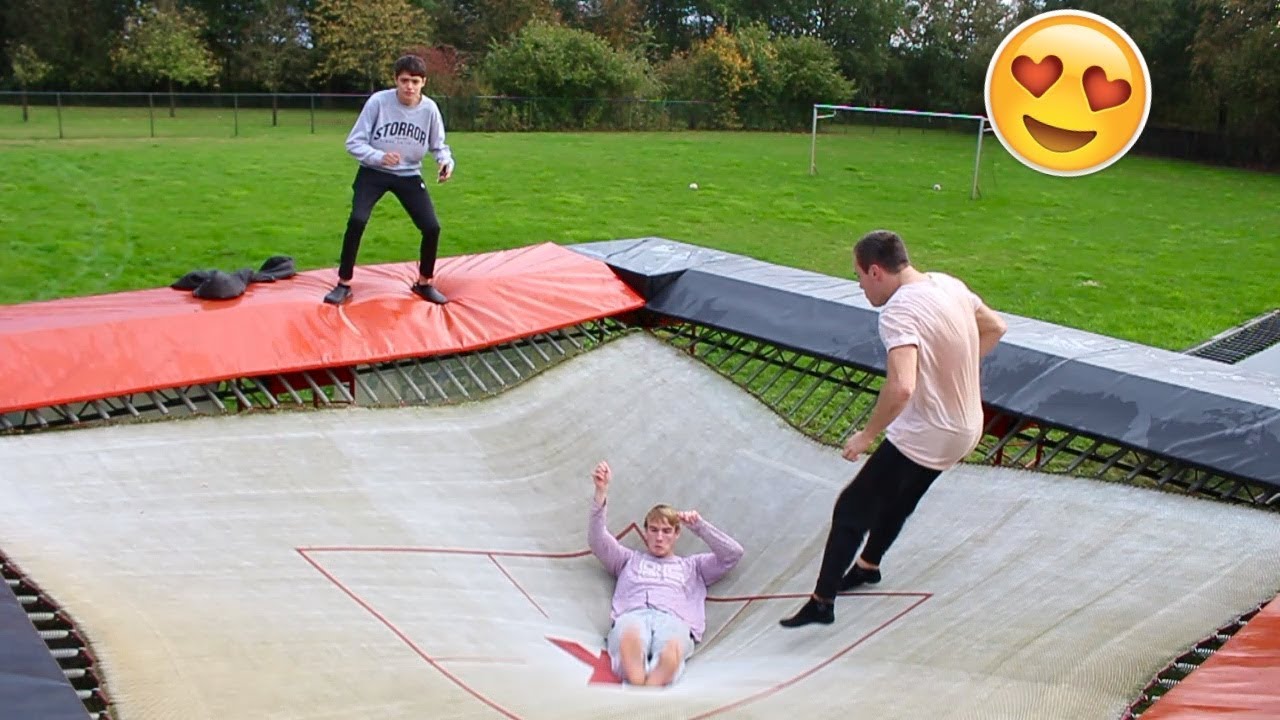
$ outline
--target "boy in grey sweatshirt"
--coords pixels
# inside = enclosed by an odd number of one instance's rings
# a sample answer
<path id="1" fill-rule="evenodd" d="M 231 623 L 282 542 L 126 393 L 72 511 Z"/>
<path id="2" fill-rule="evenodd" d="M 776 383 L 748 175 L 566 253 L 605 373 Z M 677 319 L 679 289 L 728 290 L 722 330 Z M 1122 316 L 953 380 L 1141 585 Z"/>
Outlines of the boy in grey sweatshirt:
<path id="1" fill-rule="evenodd" d="M 388 190 L 395 195 L 421 233 L 419 277 L 411 289 L 424 299 L 441 305 L 448 299 L 432 284 L 441 228 L 422 175 L 422 161 L 429 151 L 438 165 L 437 180 L 444 183 L 451 177 L 455 163 L 445 141 L 445 130 L 441 114 L 435 102 L 421 93 L 426 73 L 425 61 L 413 54 L 398 58 L 394 66 L 396 87 L 374 93 L 366 102 L 346 140 L 346 150 L 360 162 L 353 186 L 353 202 L 344 237 L 339 270 L 339 282 L 323 299 L 329 304 L 343 304 L 353 296 L 350 284 L 361 239 L 374 207 Z"/>

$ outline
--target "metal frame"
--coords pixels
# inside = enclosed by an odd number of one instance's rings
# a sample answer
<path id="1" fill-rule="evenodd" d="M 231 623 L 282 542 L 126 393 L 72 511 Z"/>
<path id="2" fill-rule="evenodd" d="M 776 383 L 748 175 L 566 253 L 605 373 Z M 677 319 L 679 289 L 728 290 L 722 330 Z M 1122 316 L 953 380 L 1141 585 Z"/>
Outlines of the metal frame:
<path id="1" fill-rule="evenodd" d="M 411 358 L 354 367 L 328 368 L 180 387 L 0 415 L 0 430 L 12 433 L 42 431 L 201 415 L 224 415 L 249 411 L 305 410 L 309 408 L 358 404 L 369 406 L 436 405 L 472 401 L 500 393 L 561 362 L 634 330 L 616 320 L 606 318 L 465 353 Z M 108 720 L 111 703 L 98 675 L 96 659 L 70 616 L 0 553 L 0 574 L 15 592 L 28 615 L 85 706 L 91 720 Z"/>
<path id="2" fill-rule="evenodd" d="M 97 660 L 90 647 L 62 609 L 0 551 L 0 578 L 16 596 L 20 604 L 84 706 L 91 720 L 107 720 L 111 700 L 102 686 L 97 667 Z"/>
<path id="3" fill-rule="evenodd" d="M 223 381 L 0 415 L 0 431 L 26 432 L 189 415 L 229 414 L 253 410 L 278 410 L 347 405 L 391 406 L 444 404 L 471 401 L 498 394 L 567 359 L 639 329 L 616 319 L 606 318 L 470 352 Z M 819 442 L 838 446 L 868 417 L 884 379 L 878 370 L 834 362 L 729 331 L 658 317 L 647 323 L 650 334 L 700 360 L 753 395 L 801 432 Z M 1032 419 L 989 410 L 982 440 L 969 461 L 1118 482 L 1280 511 L 1280 489 L 1267 488 L 1096 437 L 1078 429 L 1044 426 Z M 93 656 L 68 617 L 0 554 L 0 573 L 15 589 L 93 717 L 106 719 L 110 701 L 99 685 Z M 1175 660 L 1151 682 L 1121 720 L 1136 720 L 1161 694 L 1181 680 L 1254 616 L 1255 608 Z"/>
<path id="4" fill-rule="evenodd" d="M 883 379 L 877 370 L 855 368 L 721 330 L 690 323 L 671 323 L 654 328 L 655 335 L 696 357 L 750 392 L 802 432 L 818 441 L 833 445 L 840 445 L 870 414 Z M 1077 429 L 1041 425 L 1032 418 L 1011 415 L 992 409 L 988 413 L 983 439 L 968 461 L 1029 469 L 1045 473 L 1066 474 L 1193 495 L 1280 511 L 1280 489 L 1266 487 L 1107 440 Z"/>
<path id="5" fill-rule="evenodd" d="M 876 371 L 836 363 L 733 333 L 696 324 L 675 322 L 657 326 L 653 332 L 670 344 L 699 359 L 759 399 L 802 432 L 817 441 L 838 446 L 859 427 L 872 408 L 884 378 Z M 1073 430 L 1040 425 L 1033 419 L 990 410 L 980 444 L 968 461 L 1111 481 L 1280 511 L 1280 490 L 1253 485 L 1240 478 L 1226 476 Z M 1171 663 L 1151 681 L 1119 720 L 1137 720 L 1157 699 L 1198 667 L 1256 614 L 1262 605 L 1222 628 Z"/>
<path id="6" fill-rule="evenodd" d="M 1264 603 L 1241 615 L 1234 620 L 1219 628 L 1215 632 L 1169 663 L 1142 691 L 1137 699 L 1127 707 L 1118 720 L 1137 720 L 1148 710 L 1166 693 L 1187 677 L 1233 636 L 1243 628 L 1266 605 Z"/>
<path id="7" fill-rule="evenodd" d="M 1185 350 L 1184 353 L 1228 364 L 1236 363 L 1280 343 L 1280 309 L 1276 309 L 1254 318 L 1236 327 L 1225 331 L 1204 342 Z"/>
<path id="8" fill-rule="evenodd" d="M 604 319 L 518 339 L 508 343 L 464 353 L 419 357 L 352 367 L 332 367 L 183 386 L 90 401 L 39 408 L 0 415 L 0 431 L 14 432 L 35 431 L 137 420 L 148 420 L 196 415 L 223 415 L 252 410 L 282 410 L 356 404 L 374 406 L 451 403 L 479 399 L 502 391 L 559 362 L 620 335 L 626 327 L 615 319 Z"/>
<path id="9" fill-rule="evenodd" d="M 661 324 L 656 332 L 672 344 L 683 347 L 754 394 L 801 431 L 823 443 L 840 444 L 868 416 L 883 379 L 878 370 L 847 366 L 695 323 L 678 321 Z M 983 439 L 969 461 L 1019 467 L 1049 473 L 1068 474 L 1280 510 L 1280 488 L 1203 468 L 1090 434 L 1086 429 L 1040 424 L 1033 418 L 989 410 Z M 1270 336 L 1280 331 L 1280 309 L 1247 323 L 1243 329 Z"/>

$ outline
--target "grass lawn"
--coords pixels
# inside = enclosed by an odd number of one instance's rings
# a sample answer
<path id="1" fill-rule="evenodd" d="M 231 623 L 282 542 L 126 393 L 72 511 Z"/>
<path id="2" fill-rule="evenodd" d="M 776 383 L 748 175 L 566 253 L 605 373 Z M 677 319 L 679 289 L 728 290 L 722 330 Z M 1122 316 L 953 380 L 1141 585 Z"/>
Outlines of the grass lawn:
<path id="1" fill-rule="evenodd" d="M 563 243 L 654 235 L 737 252 L 773 262 L 851 278 L 850 246 L 865 230 L 883 227 L 902 232 L 919 267 L 957 273 L 1000 310 L 1171 349 L 1182 349 L 1280 304 L 1280 177 L 1131 156 L 1102 173 L 1073 180 L 1040 175 L 1018 164 L 988 134 L 981 171 L 982 199 L 968 199 L 975 145 L 972 135 L 883 130 L 828 133 L 819 139 L 819 175 L 808 175 L 809 139 L 805 134 L 703 133 L 449 134 L 458 164 L 453 182 L 430 187 L 443 223 L 442 256 L 554 241 Z M 191 269 L 255 267 L 271 254 L 292 254 L 301 269 L 336 266 L 355 166 L 341 145 L 348 125 L 325 120 L 313 135 L 302 116 L 274 130 L 262 118 L 242 117 L 241 138 L 208 126 L 189 138 L 175 131 L 151 140 L 145 114 L 111 139 L 17 139 L 9 112 L 1 122 L 0 223 L 5 258 L 0 267 L 0 304 L 166 285 Z M 361 264 L 415 259 L 416 231 L 390 195 L 375 211 L 361 251 Z"/>

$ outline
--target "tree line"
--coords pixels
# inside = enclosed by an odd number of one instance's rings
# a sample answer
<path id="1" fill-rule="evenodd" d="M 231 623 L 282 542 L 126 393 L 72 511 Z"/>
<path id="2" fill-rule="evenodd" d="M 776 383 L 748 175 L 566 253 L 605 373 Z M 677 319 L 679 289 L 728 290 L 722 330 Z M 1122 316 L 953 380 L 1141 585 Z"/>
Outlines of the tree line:
<path id="1" fill-rule="evenodd" d="M 1017 24 L 1041 12 L 1067 8 L 1093 11 L 1115 22 L 1136 40 L 1152 73 L 1153 95 L 1149 125 L 1193 129 L 1275 145 L 1280 131 L 1280 3 L 1272 0 L 700 0 L 151 0 L 6 0 L 0 14 L 0 83 L 7 89 L 84 91 L 365 92 L 389 85 L 388 68 L 397 55 L 414 51 L 428 59 L 430 94 L 709 100 L 717 103 L 717 126 L 733 127 L 743 107 L 765 108 L 828 102 L 984 114 L 983 84 L 988 63 L 999 42 Z"/>

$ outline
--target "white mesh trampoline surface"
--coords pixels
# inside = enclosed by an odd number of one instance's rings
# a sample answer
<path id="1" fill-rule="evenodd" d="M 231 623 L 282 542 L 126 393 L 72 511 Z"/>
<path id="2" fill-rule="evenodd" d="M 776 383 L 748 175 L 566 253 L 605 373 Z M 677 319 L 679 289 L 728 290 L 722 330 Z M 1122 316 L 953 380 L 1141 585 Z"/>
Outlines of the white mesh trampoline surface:
<path id="1" fill-rule="evenodd" d="M 1101 482 L 968 465 L 940 477 L 884 561 L 884 582 L 838 601 L 834 626 L 778 627 L 812 589 L 834 498 L 859 467 L 805 437 L 729 380 L 654 338 L 633 334 L 567 362 L 493 399 L 447 407 L 269 413 L 116 426 L 0 438 L 0 547 L 73 617 L 94 647 L 119 720 L 390 718 L 848 718 L 1115 719 L 1168 661 L 1280 588 L 1280 525 L 1273 514 Z M 711 592 L 706 637 L 676 687 L 653 689 L 590 681 L 604 643 L 613 581 L 585 548 L 591 469 L 601 458 L 615 467 L 608 525 L 620 534 L 657 501 L 695 509 L 744 544 L 746 556 Z M 680 552 L 705 549 L 686 532 Z"/>

